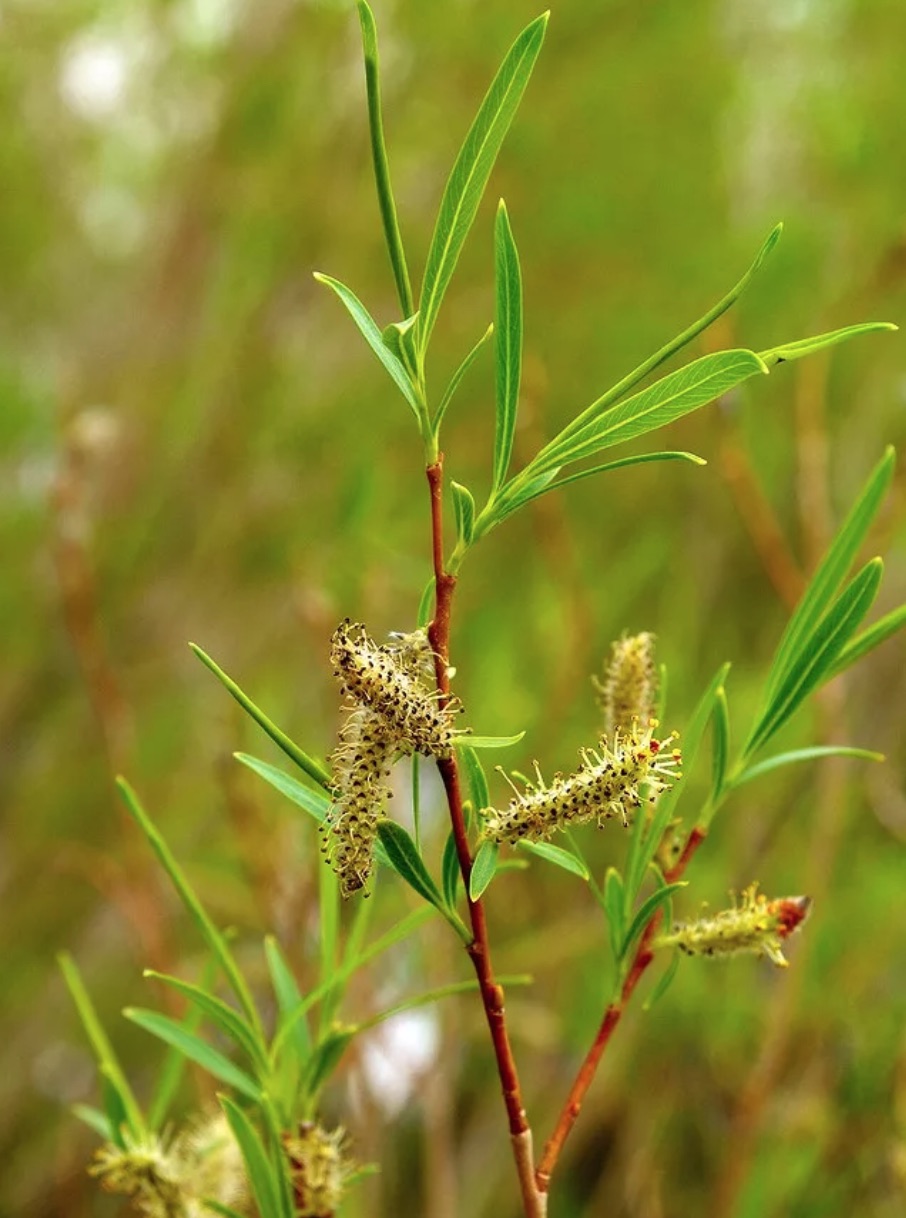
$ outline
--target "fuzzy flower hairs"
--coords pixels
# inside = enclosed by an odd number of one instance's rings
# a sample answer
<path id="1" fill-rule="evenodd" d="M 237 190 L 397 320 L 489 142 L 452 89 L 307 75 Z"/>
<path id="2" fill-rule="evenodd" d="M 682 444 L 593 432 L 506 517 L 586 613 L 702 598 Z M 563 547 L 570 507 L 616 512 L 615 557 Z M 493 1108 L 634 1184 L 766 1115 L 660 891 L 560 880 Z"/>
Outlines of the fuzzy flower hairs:
<path id="1" fill-rule="evenodd" d="M 655 942 L 655 947 L 676 947 L 688 955 L 725 956 L 740 953 L 749 953 L 765 956 L 779 967 L 788 967 L 788 962 L 782 953 L 782 945 L 803 923 L 809 912 L 811 904 L 810 898 L 802 896 L 770 899 L 757 891 L 757 884 L 751 884 L 731 908 L 712 916 L 674 924 L 670 932 L 661 934 Z"/>
<path id="2" fill-rule="evenodd" d="M 546 784 L 535 762 L 536 781 L 526 781 L 522 791 L 504 774 L 515 794 L 506 809 L 484 809 L 483 838 L 499 843 L 537 842 L 549 839 L 556 830 L 594 820 L 600 826 L 617 815 L 625 827 L 631 823 L 633 813 L 679 779 L 680 751 L 672 746 L 676 733 L 661 740 L 654 737 L 657 682 L 653 655 L 654 635 L 644 633 L 614 642 L 603 681 L 593 678 L 604 720 L 604 732 L 596 748 L 580 749 L 581 764 L 577 771 L 565 776 L 558 773 L 550 784 Z"/>
<path id="3" fill-rule="evenodd" d="M 455 734 L 451 721 L 462 708 L 455 698 L 442 705 L 440 693 L 433 686 L 433 655 L 424 630 L 393 636 L 388 643 L 377 645 L 361 624 L 342 621 L 332 637 L 330 657 L 345 698 L 346 719 L 331 759 L 334 801 L 322 830 L 322 849 L 338 877 L 344 898 L 364 889 L 372 872 L 374 843 L 378 824 L 391 793 L 387 780 L 395 759 L 415 753 L 437 757 L 449 757 Z"/>

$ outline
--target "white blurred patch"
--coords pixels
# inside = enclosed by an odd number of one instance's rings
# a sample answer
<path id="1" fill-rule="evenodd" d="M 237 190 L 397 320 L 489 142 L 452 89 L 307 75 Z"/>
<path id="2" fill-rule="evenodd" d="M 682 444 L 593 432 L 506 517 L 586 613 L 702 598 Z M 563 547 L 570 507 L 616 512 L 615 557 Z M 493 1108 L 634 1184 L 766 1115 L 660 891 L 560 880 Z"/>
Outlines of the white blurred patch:
<path id="1" fill-rule="evenodd" d="M 69 42 L 62 56 L 59 75 L 59 90 L 65 104 L 76 114 L 89 121 L 100 122 L 114 114 L 123 101 L 130 75 L 130 57 L 122 41 L 94 32 L 80 35 Z"/>
<path id="2" fill-rule="evenodd" d="M 367 1037 L 361 1056 L 360 1068 L 363 1081 L 374 1100 L 390 1117 L 398 1114 L 415 1093 L 424 1075 L 436 1060 L 440 1041 L 439 1029 L 435 1015 L 426 1011 L 413 1011 L 402 1013 L 383 1024 Z"/>

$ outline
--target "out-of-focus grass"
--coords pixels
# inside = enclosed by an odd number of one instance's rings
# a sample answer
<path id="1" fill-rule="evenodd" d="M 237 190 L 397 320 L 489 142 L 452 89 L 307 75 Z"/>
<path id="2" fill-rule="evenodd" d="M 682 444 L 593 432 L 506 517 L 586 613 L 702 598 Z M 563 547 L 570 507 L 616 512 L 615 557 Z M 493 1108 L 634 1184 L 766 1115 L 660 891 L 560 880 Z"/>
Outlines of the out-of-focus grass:
<path id="1" fill-rule="evenodd" d="M 236 747 L 272 756 L 184 646 L 195 638 L 310 750 L 328 752 L 337 714 L 325 647 L 336 620 L 350 612 L 377 632 L 409 627 L 429 568 L 424 477 L 409 414 L 312 269 L 347 280 L 385 323 L 395 314 L 371 188 L 356 23 L 349 4 L 154 2 L 35 4 L 12 1 L 4 10 L 0 205 L 4 285 L 0 322 L 0 524 L 6 576 L 0 584 L 3 853 L 0 1212 L 30 1215 L 110 1213 L 82 1172 L 92 1144 L 64 1108 L 93 1094 L 91 1064 L 51 960 L 60 946 L 75 952 L 141 1090 L 154 1074 L 156 1047 L 116 1017 L 149 962 L 197 969 L 198 948 L 111 798 L 111 769 L 129 772 L 220 919 L 254 940 L 274 926 L 303 970 L 316 854 L 313 833 L 228 759 Z M 554 7 L 547 44 L 439 323 L 431 381 L 437 387 L 490 319 L 493 196 L 505 194 L 526 270 L 527 349 L 518 456 L 724 292 L 777 218 L 787 221 L 784 242 L 718 338 L 757 346 L 872 317 L 902 322 L 905 278 L 902 57 L 906 10 L 865 0 L 748 6 L 739 0 L 663 6 L 565 0 Z M 757 876 L 770 892 L 796 892 L 824 859 L 826 889 L 786 977 L 741 960 L 728 969 L 684 966 L 664 1002 L 622 1026 L 564 1165 L 552 1214 L 891 1215 L 904 1205 L 904 938 L 898 913 L 903 861 L 903 642 L 892 642 L 853 676 L 843 717 L 848 739 L 889 753 L 884 772 L 850 766 L 831 781 L 800 769 L 742 790 L 721 816 L 692 873 L 691 908 Z M 703 453 L 710 467 L 658 466 L 625 471 L 546 500 L 484 541 L 464 569 L 454 631 L 458 691 L 481 732 L 529 731 L 513 763 L 565 767 L 596 726 L 587 675 L 622 629 L 653 629 L 671 673 L 669 727 L 724 658 L 734 660 L 730 703 L 742 724 L 784 615 L 722 470 L 731 442 L 749 461 L 801 560 L 812 561 L 824 494 L 838 517 L 887 441 L 904 445 L 902 340 L 880 336 L 835 351 L 831 360 L 786 369 L 671 429 L 669 445 Z M 512 1180 L 478 1009 L 459 998 L 442 1015 L 445 1065 L 419 1087 L 423 1100 L 384 1127 L 380 1096 L 333 1099 L 362 1150 L 386 1166 L 349 1212 L 443 1215 L 451 1167 L 462 1186 L 461 1213 L 512 1212 Z M 419 271 L 445 174 L 494 65 L 532 5 L 375 3 L 384 54 L 386 120 L 404 232 Z M 590 900 L 565 875 L 538 868 L 497 881 L 488 898 L 501 969 L 532 969 L 540 985 L 509 1002 L 540 1137 L 601 1008 L 603 944 Z M 480 489 L 487 484 L 492 427 L 490 360 L 483 360 L 452 407 L 445 444 L 450 475 Z M 784 1025 L 768 1098 L 742 1154 L 739 1102 L 779 1021 Z M 906 597 L 901 476 L 879 531 L 890 561 L 882 609 Z M 372 991 L 405 983 L 420 966 L 441 982 L 461 963 L 439 929 L 423 960 L 399 958 Z M 616 831 L 594 844 L 599 867 L 624 848 Z M 379 917 L 405 897 L 384 886 Z M 727 1182 L 734 1155 L 748 1164 L 742 1179 Z M 789 739 L 807 739 L 807 713 Z"/>

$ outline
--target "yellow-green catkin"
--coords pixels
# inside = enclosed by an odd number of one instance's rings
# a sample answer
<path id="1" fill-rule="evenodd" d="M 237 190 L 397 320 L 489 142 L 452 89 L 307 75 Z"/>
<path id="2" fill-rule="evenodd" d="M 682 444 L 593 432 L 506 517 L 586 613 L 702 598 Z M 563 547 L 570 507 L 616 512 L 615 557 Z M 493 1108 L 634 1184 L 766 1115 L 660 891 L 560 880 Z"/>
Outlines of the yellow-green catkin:
<path id="1" fill-rule="evenodd" d="M 635 720 L 644 725 L 656 716 L 658 681 L 654 655 L 655 634 L 644 632 L 633 636 L 624 636 L 613 643 L 603 679 L 592 677 L 603 719 L 603 734 L 610 739 L 616 730 L 628 732 Z"/>
<path id="2" fill-rule="evenodd" d="M 389 733 L 382 717 L 369 707 L 354 707 L 341 730 L 339 743 L 331 758 L 334 801 L 321 828 L 322 850 L 339 879 L 341 894 L 346 898 L 366 888 L 373 866 L 373 855 L 378 823 L 391 792 L 387 781 L 396 751 L 396 743 Z"/>
<path id="3" fill-rule="evenodd" d="M 782 953 L 782 943 L 801 926 L 810 909 L 810 898 L 802 896 L 770 899 L 758 891 L 758 884 L 751 884 L 734 902 L 733 906 L 712 916 L 688 922 L 679 922 L 655 940 L 655 947 L 676 947 L 687 954 L 712 957 L 749 953 L 766 957 L 779 967 L 788 967 L 788 962 Z"/>
<path id="4" fill-rule="evenodd" d="M 423 632 L 397 636 L 388 644 L 377 645 L 362 625 L 345 620 L 333 634 L 330 652 L 335 674 L 353 705 L 369 707 L 382 719 L 398 753 L 403 754 L 419 753 L 436 757 L 450 757 L 454 735 L 451 719 L 461 709 L 455 699 L 442 706 L 438 692 L 427 685 L 429 650 Z"/>
<path id="5" fill-rule="evenodd" d="M 581 749 L 582 766 L 574 773 L 566 776 L 558 774 L 549 785 L 545 783 L 536 762 L 537 783 L 528 783 L 522 792 L 511 782 L 515 795 L 506 809 L 484 809 L 483 837 L 496 842 L 544 841 L 559 829 L 594 820 L 600 825 L 617 815 L 628 826 L 633 812 L 668 787 L 679 777 L 680 750 L 672 747 L 675 734 L 659 741 L 652 735 L 658 724 L 652 719 L 642 731 L 636 722 L 625 732 L 617 728 L 610 742 L 603 737 L 597 749 Z"/>
<path id="6" fill-rule="evenodd" d="M 241 1154 L 224 1115 L 197 1118 L 169 1142 L 154 1134 L 140 1142 L 126 1141 L 125 1148 L 107 1144 L 98 1151 L 88 1172 L 98 1179 L 104 1190 L 130 1197 L 135 1212 L 148 1218 L 199 1218 L 210 1213 L 203 1203 L 207 1198 L 235 1208 L 244 1206 L 247 1196 Z"/>
<path id="7" fill-rule="evenodd" d="M 290 1165 L 295 1218 L 332 1218 L 342 1203 L 351 1169 L 345 1150 L 346 1133 L 341 1129 L 330 1131 L 313 1122 L 304 1122 L 299 1127 L 297 1134 L 284 1136 L 284 1146 Z"/>

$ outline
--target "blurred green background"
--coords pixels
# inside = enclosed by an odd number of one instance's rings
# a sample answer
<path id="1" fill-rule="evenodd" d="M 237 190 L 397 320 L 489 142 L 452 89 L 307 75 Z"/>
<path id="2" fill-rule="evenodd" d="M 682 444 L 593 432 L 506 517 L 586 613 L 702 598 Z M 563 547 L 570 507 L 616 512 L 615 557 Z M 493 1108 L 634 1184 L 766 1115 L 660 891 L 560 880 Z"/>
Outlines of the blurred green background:
<path id="1" fill-rule="evenodd" d="M 249 970 L 261 973 L 260 934 L 273 928 L 310 982 L 317 853 L 313 829 L 230 758 L 235 748 L 278 759 L 185 646 L 198 641 L 307 749 L 328 753 L 338 717 L 326 641 L 341 616 L 365 620 L 375 634 L 410 628 L 429 569 L 426 490 L 412 417 L 332 296 L 310 278 L 319 269 L 350 283 L 384 325 L 397 317 L 371 180 L 357 20 L 350 0 L 5 0 L 0 51 L 3 288 L 0 322 L 2 732 L 0 1214 L 14 1216 L 116 1214 L 83 1172 L 95 1140 L 66 1109 L 97 1098 L 92 1062 L 53 960 L 61 947 L 74 952 L 141 1093 L 149 1091 L 159 1047 L 117 1015 L 123 1004 L 165 1002 L 140 976 L 145 965 L 196 975 L 200 946 L 112 796 L 111 773 L 128 773 L 221 923 L 236 925 Z M 524 264 L 528 341 L 517 460 L 726 291 L 778 218 L 786 236 L 746 298 L 693 353 L 719 345 L 764 346 L 864 319 L 903 321 L 906 299 L 905 6 L 877 0 L 688 0 L 683 4 L 556 0 L 543 54 L 442 312 L 429 373 L 435 394 L 492 314 L 492 217 L 504 194 Z M 616 1037 L 556 1179 L 551 1216 L 898 1216 L 906 1206 L 906 1033 L 904 641 L 893 640 L 786 732 L 789 743 L 841 739 L 887 752 L 888 763 L 788 770 L 738 792 L 696 861 L 684 913 L 756 878 L 770 894 L 811 892 L 817 907 L 784 975 L 748 958 L 720 968 L 685 962 L 667 996 L 647 1015 L 638 1001 Z M 544 499 L 486 539 L 464 566 L 453 636 L 457 688 L 479 732 L 528 731 L 507 764 L 566 769 L 597 726 L 589 676 L 620 631 L 654 630 L 671 675 L 667 727 L 680 723 L 720 661 L 731 659 L 730 711 L 741 734 L 798 582 L 888 442 L 905 446 L 903 338 L 880 334 L 775 373 L 670 429 L 665 446 L 699 451 L 710 465 L 632 468 Z M 383 1165 L 348 1204 L 349 1215 L 516 1215 L 515 1192 L 502 1112 L 478 1004 L 463 997 L 353 1054 L 329 1100 L 363 1158 Z M 384 63 L 385 120 L 404 235 L 417 279 L 445 178 L 476 105 L 511 39 L 538 11 L 528 0 L 374 0 Z M 500 971 L 532 971 L 539 984 L 508 1002 L 536 1137 L 543 1139 L 599 1016 L 606 980 L 606 933 L 579 882 L 540 865 L 497 881 L 488 900 Z M 419 986 L 468 975 L 452 936 L 433 924 L 418 943 L 360 981 L 346 1015 L 362 1016 Z M 451 408 L 444 444 L 449 475 L 484 493 L 493 431 L 492 359 L 483 356 Z M 880 611 L 906 600 L 903 475 L 871 548 L 889 558 Z M 397 916 L 409 896 L 387 882 L 375 897 L 379 925 Z M 625 845 L 616 830 L 591 839 L 601 870 Z"/>

